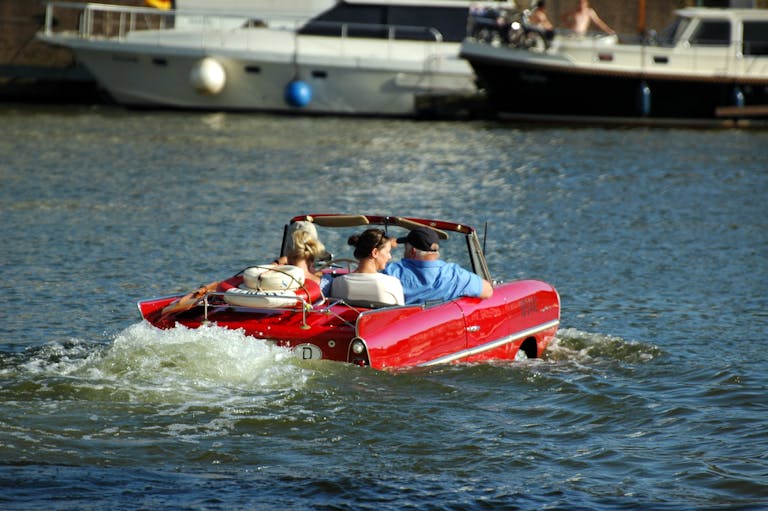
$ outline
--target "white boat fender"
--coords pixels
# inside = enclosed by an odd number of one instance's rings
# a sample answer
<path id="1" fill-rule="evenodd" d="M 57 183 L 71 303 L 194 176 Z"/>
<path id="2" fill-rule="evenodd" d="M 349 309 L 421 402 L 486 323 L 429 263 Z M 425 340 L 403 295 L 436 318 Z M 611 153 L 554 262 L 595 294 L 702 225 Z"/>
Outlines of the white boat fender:
<path id="1" fill-rule="evenodd" d="M 298 302 L 298 296 L 296 292 L 292 290 L 274 291 L 258 291 L 247 288 L 244 283 L 241 287 L 234 287 L 227 290 L 223 298 L 228 304 L 246 307 L 261 308 L 294 307 Z"/>
<path id="2" fill-rule="evenodd" d="M 210 57 L 206 57 L 195 64 L 190 71 L 190 83 L 197 92 L 202 95 L 215 95 L 221 92 L 226 84 L 226 72 L 220 63 L 216 60 Z"/>
<path id="3" fill-rule="evenodd" d="M 284 99 L 287 104 L 294 107 L 301 108 L 306 106 L 312 101 L 312 90 L 309 84 L 302 80 L 295 79 L 288 83 L 285 89 Z"/>
<path id="4" fill-rule="evenodd" d="M 304 281 L 304 272 L 300 268 L 288 265 L 280 266 L 267 265 L 248 268 L 240 274 L 219 283 L 216 290 L 223 294 L 224 301 L 230 304 L 245 307 L 263 308 L 294 307 L 303 304 L 311 304 L 323 298 L 322 292 L 319 284 L 311 280 Z M 274 274 L 291 275 L 279 283 L 275 283 Z M 253 287 L 260 285 L 276 288 L 270 291 L 260 290 Z M 250 284 L 246 283 L 246 273 Z M 293 289 L 286 289 L 286 287 L 293 287 Z M 258 277 L 262 277 L 260 283 Z M 295 284 L 300 280 L 301 284 Z"/>
<path id="5" fill-rule="evenodd" d="M 300 288 L 304 284 L 305 278 L 304 272 L 301 268 L 292 265 L 262 265 L 258 266 L 250 267 L 243 271 L 243 283 L 249 289 L 257 291 L 276 291 L 295 290 Z"/>

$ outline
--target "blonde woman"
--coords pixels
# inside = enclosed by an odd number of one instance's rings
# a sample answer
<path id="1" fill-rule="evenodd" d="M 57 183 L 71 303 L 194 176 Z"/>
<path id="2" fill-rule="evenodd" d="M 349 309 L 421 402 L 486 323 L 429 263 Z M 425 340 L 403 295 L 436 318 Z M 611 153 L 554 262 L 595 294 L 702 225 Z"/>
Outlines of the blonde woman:
<path id="1" fill-rule="evenodd" d="M 293 231 L 290 237 L 286 255 L 274 261 L 275 265 L 289 264 L 302 269 L 306 280 L 311 280 L 319 285 L 324 294 L 330 286 L 330 281 L 322 282 L 321 276 L 311 272 L 315 260 L 328 256 L 324 246 L 317 238 L 317 233 L 313 225 L 307 222 L 296 222 L 293 226 Z M 175 301 L 163 309 L 162 316 L 187 310 L 197 304 L 206 293 L 215 292 L 221 281 L 215 281 L 210 284 L 203 286 Z"/>
<path id="2" fill-rule="evenodd" d="M 307 230 L 300 229 L 294 231 L 291 237 L 292 242 L 286 254 L 287 264 L 299 267 L 305 272 L 305 280 L 311 280 L 319 284 L 322 281 L 320 276 L 311 271 L 315 261 L 326 254 L 325 247 L 312 233 Z"/>

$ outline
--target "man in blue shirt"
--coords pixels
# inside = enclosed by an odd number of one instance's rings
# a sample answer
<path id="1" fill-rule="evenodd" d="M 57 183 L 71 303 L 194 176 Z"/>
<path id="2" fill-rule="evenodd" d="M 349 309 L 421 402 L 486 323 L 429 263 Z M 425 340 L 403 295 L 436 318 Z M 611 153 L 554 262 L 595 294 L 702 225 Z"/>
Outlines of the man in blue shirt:
<path id="1" fill-rule="evenodd" d="M 416 227 L 406 237 L 398 238 L 396 242 L 405 244 L 404 256 L 400 261 L 388 264 L 382 273 L 397 277 L 402 283 L 406 304 L 422 303 L 433 300 L 446 301 L 462 296 L 485 298 L 492 296 L 493 290 L 491 283 L 453 263 L 448 263 L 439 259 L 439 239 L 435 230 L 425 227 Z"/>

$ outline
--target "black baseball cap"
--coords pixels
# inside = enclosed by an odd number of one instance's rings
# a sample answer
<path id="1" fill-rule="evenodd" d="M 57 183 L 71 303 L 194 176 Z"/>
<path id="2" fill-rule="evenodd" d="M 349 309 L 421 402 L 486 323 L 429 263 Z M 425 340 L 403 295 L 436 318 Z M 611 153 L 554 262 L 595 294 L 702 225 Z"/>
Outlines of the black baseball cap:
<path id="1" fill-rule="evenodd" d="M 437 232 L 432 229 L 425 227 L 416 227 L 409 232 L 407 236 L 396 239 L 398 243 L 407 243 L 419 250 L 426 251 L 437 251 L 439 248 L 439 238 Z"/>

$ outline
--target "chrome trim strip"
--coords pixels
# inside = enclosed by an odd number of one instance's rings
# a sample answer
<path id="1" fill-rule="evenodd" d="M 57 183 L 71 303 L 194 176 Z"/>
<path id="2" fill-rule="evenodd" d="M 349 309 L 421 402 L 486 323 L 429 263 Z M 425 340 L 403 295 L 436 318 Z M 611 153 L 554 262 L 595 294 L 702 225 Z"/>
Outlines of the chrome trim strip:
<path id="1" fill-rule="evenodd" d="M 446 363 L 487 351 L 522 338 L 529 336 L 559 325 L 559 319 L 551 321 L 516 333 L 476 347 L 464 350 L 448 355 L 419 364 L 418 367 L 423 367 Z"/>

